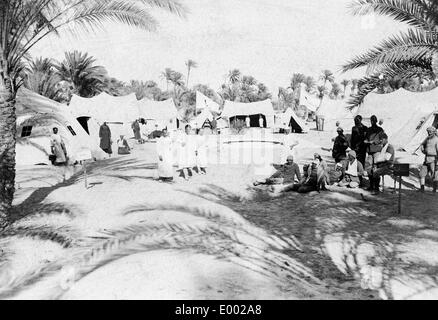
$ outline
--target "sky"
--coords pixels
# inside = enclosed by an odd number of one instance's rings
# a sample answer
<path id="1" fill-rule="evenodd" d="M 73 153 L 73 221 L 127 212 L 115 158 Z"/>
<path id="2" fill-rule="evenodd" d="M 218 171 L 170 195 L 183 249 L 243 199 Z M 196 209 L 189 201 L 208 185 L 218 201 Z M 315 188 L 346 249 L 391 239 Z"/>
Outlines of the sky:
<path id="1" fill-rule="evenodd" d="M 132 79 L 157 81 L 161 88 L 165 88 L 165 81 L 159 76 L 166 66 L 186 74 L 185 62 L 189 59 L 195 60 L 199 66 L 190 73 L 190 85 L 200 83 L 207 84 L 217 91 L 230 70 L 236 68 L 244 74 L 254 76 L 257 80 L 266 84 L 272 93 L 276 94 L 279 86 L 288 87 L 292 73 L 303 73 L 317 78 L 323 69 L 328 69 L 335 72 L 337 83 L 343 79 L 358 78 L 364 74 L 364 69 L 344 74 L 339 73 L 341 65 L 356 55 L 364 52 L 389 36 L 400 32 L 403 26 L 385 17 L 374 16 L 362 17 L 353 17 L 346 7 L 353 0 L 181 0 L 191 11 L 185 20 L 156 9 L 150 12 L 161 22 L 157 32 L 148 32 L 121 25 L 108 24 L 105 31 L 74 36 L 62 33 L 61 38 L 50 36 L 38 44 L 32 51 L 32 55 L 62 59 L 65 51 L 77 50 L 88 53 L 97 59 L 97 64 L 105 66 L 110 75 L 124 81 L 128 81 Z"/>

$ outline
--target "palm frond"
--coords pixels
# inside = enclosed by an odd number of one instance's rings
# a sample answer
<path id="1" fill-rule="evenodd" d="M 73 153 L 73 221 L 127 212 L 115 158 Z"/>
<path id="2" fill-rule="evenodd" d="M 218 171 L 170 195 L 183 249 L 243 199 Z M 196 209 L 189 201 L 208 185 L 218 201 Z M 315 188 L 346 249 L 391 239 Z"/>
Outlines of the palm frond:
<path id="1" fill-rule="evenodd" d="M 136 0 L 138 1 L 148 5 L 152 7 L 156 7 L 162 9 L 163 9 L 173 14 L 175 14 L 181 17 L 186 17 L 189 12 L 189 9 L 179 1 L 177 0 Z"/>
<path id="2" fill-rule="evenodd" d="M 437 11 L 430 13 L 426 12 L 421 4 L 422 1 L 398 0 L 354 0 L 348 7 L 354 15 L 365 15 L 373 13 L 390 17 L 398 21 L 408 24 L 413 27 L 428 30 L 435 30 L 437 24 L 436 15 Z"/>
<path id="3" fill-rule="evenodd" d="M 342 67 L 342 71 L 344 72 L 361 67 L 368 66 L 372 71 L 372 68 L 380 64 L 384 64 L 405 62 L 409 62 L 424 59 L 431 59 L 433 55 L 438 52 L 437 38 L 436 34 L 422 31 L 420 30 L 411 30 L 406 33 L 391 38 L 382 42 L 380 46 L 376 47 L 368 52 L 355 58 Z"/>

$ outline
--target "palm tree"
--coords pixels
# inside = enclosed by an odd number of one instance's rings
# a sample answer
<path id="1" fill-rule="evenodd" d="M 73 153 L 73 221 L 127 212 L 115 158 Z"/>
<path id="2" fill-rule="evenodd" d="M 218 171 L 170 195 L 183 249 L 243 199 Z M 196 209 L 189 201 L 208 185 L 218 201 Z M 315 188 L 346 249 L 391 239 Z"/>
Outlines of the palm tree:
<path id="1" fill-rule="evenodd" d="M 343 72 L 362 67 L 367 67 L 367 75 L 359 81 L 360 86 L 359 91 L 349 103 L 353 107 L 361 103 L 366 95 L 378 87 L 381 75 L 390 78 L 398 76 L 406 79 L 420 77 L 424 79 L 431 79 L 438 75 L 437 63 L 438 45 L 437 39 L 438 23 L 438 9 L 437 2 L 433 0 L 397 0 L 354 0 L 350 5 L 350 9 L 353 15 L 365 15 L 371 13 L 387 16 L 397 21 L 407 24 L 410 28 L 396 36 L 392 36 L 366 53 L 356 57 L 343 66 Z"/>
<path id="2" fill-rule="evenodd" d="M 170 81 L 173 85 L 174 92 L 174 96 L 176 96 L 176 88 L 184 86 L 183 75 L 182 73 L 174 71 L 171 75 L 170 80 Z"/>
<path id="3" fill-rule="evenodd" d="M 335 79 L 334 78 L 333 72 L 329 70 L 323 70 L 319 79 L 323 81 L 323 85 L 326 86 L 328 80 L 331 83 L 333 83 Z"/>
<path id="4" fill-rule="evenodd" d="M 330 94 L 333 98 L 333 99 L 337 99 L 342 91 L 341 88 L 341 87 L 338 83 L 334 83 L 333 82 L 332 87 Z"/>
<path id="5" fill-rule="evenodd" d="M 346 79 L 345 79 L 341 81 L 341 85 L 343 86 L 343 92 L 345 96 L 346 91 L 346 87 L 351 84 L 350 80 Z"/>
<path id="6" fill-rule="evenodd" d="M 91 97 L 96 95 L 105 90 L 105 82 L 108 77 L 108 73 L 104 67 L 94 65 L 96 60 L 91 56 L 86 53 L 82 53 L 78 51 L 65 52 L 65 59 L 56 67 L 59 75 L 62 81 L 66 81 L 72 85 L 74 93 L 82 97 Z"/>
<path id="7" fill-rule="evenodd" d="M 165 68 L 164 72 L 161 73 L 161 78 L 165 80 L 166 82 L 166 91 L 169 91 L 169 87 L 168 89 L 169 84 L 172 80 L 173 74 L 175 71 L 170 68 Z"/>
<path id="8" fill-rule="evenodd" d="M 103 27 L 105 22 L 114 22 L 121 23 L 148 31 L 157 29 L 158 23 L 149 12 L 150 8 L 157 7 L 181 16 L 185 15 L 186 9 L 176 0 L 128 0 L 124 1 L 112 0 L 73 0 L 69 1 L 49 0 L 2 0 L 0 6 L 0 79 L 0 108 L 1 112 L 0 123 L 0 227 L 6 225 L 8 221 L 8 214 L 11 207 L 15 189 L 15 163 L 16 129 L 15 96 L 21 82 L 20 78 L 23 65 L 23 59 L 36 44 L 50 34 L 59 35 L 62 29 L 73 32 L 82 31 L 91 31 L 95 28 Z"/>
<path id="9" fill-rule="evenodd" d="M 295 90 L 301 87 L 299 86 L 306 81 L 306 77 L 305 75 L 300 73 L 297 73 L 292 75 L 290 87 L 294 90 Z"/>
<path id="10" fill-rule="evenodd" d="M 257 81 L 255 78 L 256 77 L 244 75 L 241 80 L 242 84 L 245 84 L 249 86 L 256 86 L 258 82 Z"/>
<path id="11" fill-rule="evenodd" d="M 230 71 L 229 70 L 228 79 L 231 84 L 234 84 L 240 81 L 241 79 L 241 73 L 238 69 L 234 69 Z"/>
<path id="12" fill-rule="evenodd" d="M 328 92 L 326 87 L 324 86 L 318 86 L 317 89 L 317 96 L 320 100 L 320 104 L 321 106 L 324 97 Z"/>
<path id="13" fill-rule="evenodd" d="M 310 93 L 314 90 L 316 86 L 316 82 L 313 77 L 309 76 L 305 78 L 303 82 L 304 83 L 306 92 Z"/>
<path id="14" fill-rule="evenodd" d="M 185 63 L 187 67 L 187 87 L 189 87 L 189 82 L 190 72 L 192 68 L 197 68 L 198 66 L 198 64 L 193 60 L 190 59 Z"/>
<path id="15" fill-rule="evenodd" d="M 60 86 L 61 79 L 57 73 L 55 66 L 55 62 L 51 59 L 39 57 L 32 61 L 24 76 L 24 86 L 28 89 L 53 100 L 60 101 L 62 100 L 62 94 Z"/>

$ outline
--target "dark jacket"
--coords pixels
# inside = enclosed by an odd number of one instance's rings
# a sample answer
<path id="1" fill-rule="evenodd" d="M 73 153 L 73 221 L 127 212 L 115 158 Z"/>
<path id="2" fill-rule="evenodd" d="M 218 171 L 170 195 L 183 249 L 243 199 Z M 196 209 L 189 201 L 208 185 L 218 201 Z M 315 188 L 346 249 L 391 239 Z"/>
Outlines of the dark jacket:
<path id="1" fill-rule="evenodd" d="M 383 146 L 381 141 L 383 137 L 381 137 L 384 132 L 384 130 L 380 127 L 379 126 L 375 126 L 375 127 L 372 126 L 367 129 L 366 135 L 366 139 L 371 143 L 367 145 L 367 152 L 372 154 L 376 152 L 379 152 L 380 150 Z"/>
<path id="2" fill-rule="evenodd" d="M 364 125 L 359 125 L 361 126 L 356 126 L 352 127 L 352 131 L 350 144 L 350 148 L 356 152 L 358 154 L 362 154 L 366 153 L 367 145 L 363 142 L 366 138 L 366 136 L 368 128 Z"/>
<path id="3" fill-rule="evenodd" d="M 332 156 L 336 161 L 341 160 L 341 159 L 346 157 L 346 151 L 348 147 L 348 142 L 345 136 L 343 135 L 338 135 L 335 139 L 332 152 Z"/>

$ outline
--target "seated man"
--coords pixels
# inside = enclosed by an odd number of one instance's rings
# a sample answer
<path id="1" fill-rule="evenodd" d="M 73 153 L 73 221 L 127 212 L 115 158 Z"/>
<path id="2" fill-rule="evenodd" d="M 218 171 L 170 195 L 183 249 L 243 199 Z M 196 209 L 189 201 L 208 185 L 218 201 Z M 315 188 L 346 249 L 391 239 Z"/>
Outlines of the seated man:
<path id="1" fill-rule="evenodd" d="M 303 168 L 304 175 L 300 182 L 300 183 L 295 184 L 291 187 L 287 189 L 291 191 L 296 191 L 300 193 L 307 193 L 313 191 L 319 191 L 318 182 L 318 166 L 319 164 L 317 160 L 313 160 L 311 164 L 312 165 L 305 165 Z"/>
<path id="2" fill-rule="evenodd" d="M 327 190 L 325 185 L 329 184 L 330 179 L 329 176 L 329 171 L 327 162 L 317 153 L 314 154 L 314 158 L 318 163 L 317 174 L 318 186 L 318 190 Z"/>
<path id="3" fill-rule="evenodd" d="M 344 160 L 335 165 L 335 168 L 330 170 L 329 173 L 329 184 L 332 185 L 336 185 L 341 181 L 342 181 L 344 174 L 344 170 L 343 161 L 346 161 Z"/>
<path id="4" fill-rule="evenodd" d="M 357 160 L 355 151 L 351 150 L 348 155 L 348 160 L 344 161 L 345 165 L 343 169 L 343 176 L 342 180 L 337 184 L 341 187 L 346 187 L 355 188 L 359 187 L 362 178 L 364 174 L 364 169 L 362 163 Z"/>
<path id="5" fill-rule="evenodd" d="M 370 187 L 375 193 L 379 193 L 380 177 L 384 175 L 388 175 L 392 173 L 393 166 L 395 157 L 395 150 L 393 146 L 388 143 L 388 137 L 386 133 L 381 133 L 381 139 L 383 146 L 382 151 L 378 152 L 373 155 L 373 166 L 369 170 L 368 174 L 370 178 Z"/>
<path id="6" fill-rule="evenodd" d="M 117 141 L 118 150 L 118 154 L 121 155 L 130 154 L 130 148 L 128 143 L 124 136 L 125 135 L 120 135 L 120 137 Z"/>
<path id="7" fill-rule="evenodd" d="M 258 180 L 254 182 L 254 186 L 262 184 L 272 185 L 277 185 L 276 188 L 273 186 L 272 191 L 287 191 L 288 188 L 293 185 L 295 181 L 295 176 L 298 182 L 301 178 L 300 170 L 298 164 L 294 163 L 294 159 L 292 155 L 289 155 L 286 160 L 286 163 L 279 168 L 270 178 Z"/>

